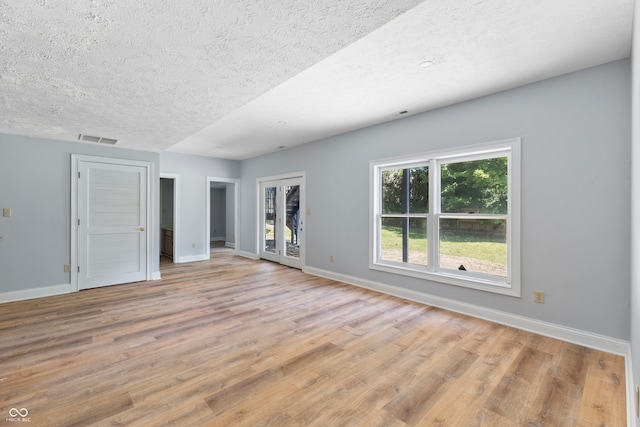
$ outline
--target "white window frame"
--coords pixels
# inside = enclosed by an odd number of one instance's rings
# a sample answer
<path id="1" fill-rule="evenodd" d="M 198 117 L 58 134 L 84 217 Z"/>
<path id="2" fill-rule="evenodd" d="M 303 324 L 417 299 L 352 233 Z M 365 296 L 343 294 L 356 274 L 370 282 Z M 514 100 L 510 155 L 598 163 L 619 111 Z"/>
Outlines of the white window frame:
<path id="1" fill-rule="evenodd" d="M 520 137 L 440 151 L 370 161 L 370 269 L 408 276 L 517 297 L 521 297 L 520 268 L 520 197 L 521 141 Z M 506 215 L 482 214 L 473 214 L 464 218 L 483 219 L 507 219 L 507 278 L 464 271 L 451 270 L 438 267 L 439 229 L 439 218 L 456 218 L 461 215 L 440 212 L 440 164 L 500 157 L 508 156 L 508 206 Z M 382 172 L 391 169 L 410 168 L 426 164 L 429 168 L 429 212 L 425 214 L 408 214 L 409 217 L 427 217 L 427 266 L 383 260 L 380 255 L 380 238 L 382 218 Z"/>

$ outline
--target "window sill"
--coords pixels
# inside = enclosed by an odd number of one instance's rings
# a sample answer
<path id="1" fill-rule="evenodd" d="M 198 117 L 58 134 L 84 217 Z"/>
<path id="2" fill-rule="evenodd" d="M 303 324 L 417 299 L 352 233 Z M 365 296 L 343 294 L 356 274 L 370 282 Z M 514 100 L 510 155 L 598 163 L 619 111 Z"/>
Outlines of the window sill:
<path id="1" fill-rule="evenodd" d="M 499 294 L 515 297 L 521 297 L 520 287 L 512 283 L 501 282 L 483 278 L 464 276 L 442 272 L 436 272 L 428 271 L 417 266 L 413 268 L 402 265 L 382 263 L 370 263 L 370 269 L 395 274 L 406 276 L 464 287 Z"/>

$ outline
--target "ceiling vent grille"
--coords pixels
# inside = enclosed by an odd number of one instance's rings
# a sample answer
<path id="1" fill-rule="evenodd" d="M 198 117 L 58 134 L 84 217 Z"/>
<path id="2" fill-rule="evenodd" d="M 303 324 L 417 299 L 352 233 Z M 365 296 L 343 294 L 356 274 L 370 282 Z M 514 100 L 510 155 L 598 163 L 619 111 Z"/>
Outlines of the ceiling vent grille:
<path id="1" fill-rule="evenodd" d="M 82 134 L 79 134 L 78 139 L 82 141 L 101 143 L 113 145 L 117 144 L 117 140 L 115 139 L 101 137 Z"/>

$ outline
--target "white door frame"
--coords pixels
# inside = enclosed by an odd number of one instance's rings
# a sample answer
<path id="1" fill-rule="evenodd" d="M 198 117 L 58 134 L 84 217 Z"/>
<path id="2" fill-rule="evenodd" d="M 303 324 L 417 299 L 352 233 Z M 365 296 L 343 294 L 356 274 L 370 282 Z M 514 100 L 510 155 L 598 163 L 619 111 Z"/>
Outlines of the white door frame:
<path id="1" fill-rule="evenodd" d="M 206 176 L 206 230 L 205 243 L 203 247 L 210 248 L 210 242 L 211 200 L 210 184 L 213 182 L 220 182 L 229 184 L 233 184 L 234 192 L 234 237 L 235 241 L 234 254 L 238 255 L 240 238 L 239 215 L 239 185 L 240 181 L 239 179 L 215 177 Z M 207 250 L 207 255 L 206 259 L 210 259 L 210 250 Z"/>
<path id="2" fill-rule="evenodd" d="M 159 178 L 172 179 L 174 187 L 173 208 L 173 262 L 176 263 L 179 259 L 179 245 L 178 245 L 180 233 L 180 210 L 181 202 L 180 191 L 181 187 L 180 182 L 180 175 L 171 173 L 160 173 Z M 162 233 L 160 233 L 160 246 L 162 246 Z M 162 212 L 160 212 L 160 223 L 162 216 Z"/>
<path id="3" fill-rule="evenodd" d="M 124 159 L 102 157 L 73 154 L 71 156 L 71 255 L 70 259 L 71 265 L 71 292 L 78 292 L 78 286 L 78 214 L 77 210 L 78 204 L 78 181 L 79 163 L 84 161 L 88 162 L 135 166 L 145 167 L 147 171 L 146 183 L 147 187 L 146 210 L 146 222 L 148 230 L 153 230 L 154 225 L 152 221 L 151 208 L 151 200 L 154 188 L 151 178 L 153 175 L 153 163 L 149 162 Z M 146 280 L 152 280 L 152 254 L 153 252 L 152 239 L 153 232 L 147 232 L 146 264 Z"/>
<path id="4" fill-rule="evenodd" d="M 300 237 L 302 243 L 299 256 L 300 258 L 301 270 L 304 270 L 306 266 L 306 230 L 307 226 L 306 209 L 306 172 L 304 171 L 257 178 L 256 181 L 256 203 L 257 207 L 256 212 L 257 223 L 256 224 L 256 256 L 260 260 L 262 252 L 262 241 L 261 230 L 263 229 L 262 218 L 264 206 L 261 205 L 262 194 L 261 193 L 261 186 L 263 182 L 280 181 L 288 179 L 297 179 L 301 180 L 300 199 L 301 224 Z"/>

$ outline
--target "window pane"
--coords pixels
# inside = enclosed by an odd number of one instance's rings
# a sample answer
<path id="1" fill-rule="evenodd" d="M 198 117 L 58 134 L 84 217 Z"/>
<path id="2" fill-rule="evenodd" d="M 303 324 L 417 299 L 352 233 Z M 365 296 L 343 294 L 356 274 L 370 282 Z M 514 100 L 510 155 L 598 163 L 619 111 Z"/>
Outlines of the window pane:
<path id="1" fill-rule="evenodd" d="M 428 166 L 421 166 L 403 169 L 386 170 L 382 172 L 382 214 L 388 214 L 419 213 L 428 213 Z M 406 174 L 408 178 L 408 195 L 403 194 L 403 183 Z"/>
<path id="2" fill-rule="evenodd" d="M 264 200 L 265 205 L 264 208 L 265 234 L 263 244 L 263 251 L 275 254 L 276 252 L 276 226 L 277 214 L 276 203 L 277 187 L 265 187 Z"/>
<path id="3" fill-rule="evenodd" d="M 427 218 L 410 218 L 409 223 L 408 250 L 408 263 L 417 265 L 426 266 L 427 264 Z"/>
<path id="4" fill-rule="evenodd" d="M 507 214 L 508 190 L 508 157 L 503 157 L 452 163 L 441 164 L 441 211 L 445 213 L 482 213 Z"/>
<path id="5" fill-rule="evenodd" d="M 285 225 L 284 229 L 286 244 L 286 256 L 298 259 L 300 256 L 300 240 L 299 232 L 301 223 L 300 208 L 300 185 L 294 185 L 292 186 L 284 186 L 286 208 L 285 217 Z"/>
<path id="6" fill-rule="evenodd" d="M 506 220 L 468 219 L 440 219 L 440 253 L 439 266 L 443 268 L 461 270 L 478 273 L 507 277 L 507 263 Z"/>
<path id="7" fill-rule="evenodd" d="M 386 170 L 382 172 L 382 214 L 398 214 L 402 213 L 402 191 L 403 169 L 399 169 L 397 170 Z"/>
<path id="8" fill-rule="evenodd" d="M 428 195 L 429 191 L 428 170 L 428 166 L 422 166 L 409 169 L 410 175 L 410 208 L 409 212 L 414 214 L 421 213 L 421 214 L 428 213 Z"/>
<path id="9" fill-rule="evenodd" d="M 391 261 L 426 266 L 427 264 L 427 222 L 426 218 L 382 218 L 380 238 L 380 256 L 381 260 Z"/>

